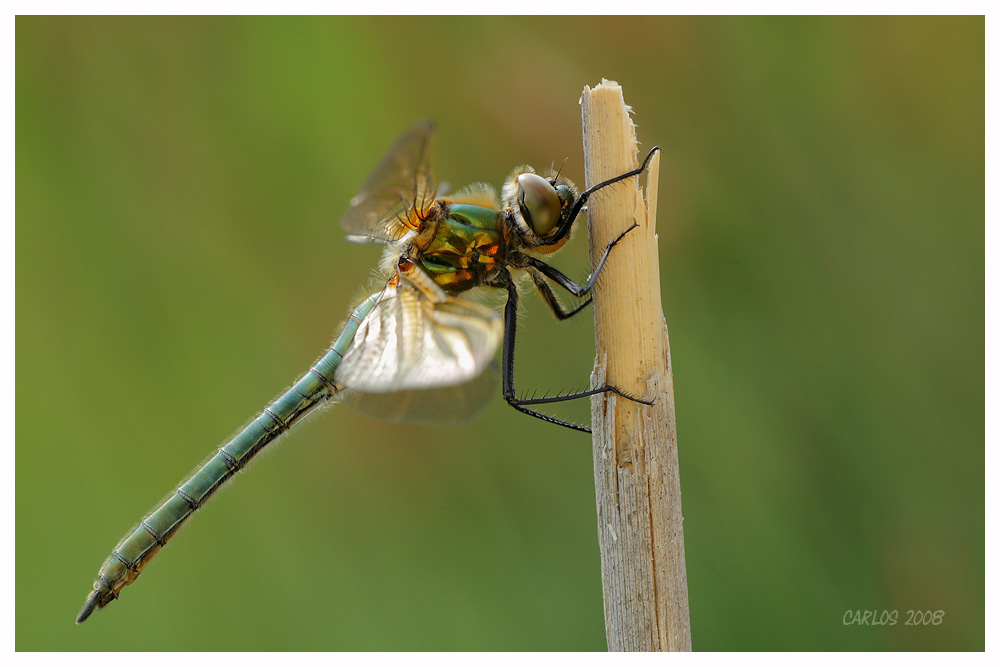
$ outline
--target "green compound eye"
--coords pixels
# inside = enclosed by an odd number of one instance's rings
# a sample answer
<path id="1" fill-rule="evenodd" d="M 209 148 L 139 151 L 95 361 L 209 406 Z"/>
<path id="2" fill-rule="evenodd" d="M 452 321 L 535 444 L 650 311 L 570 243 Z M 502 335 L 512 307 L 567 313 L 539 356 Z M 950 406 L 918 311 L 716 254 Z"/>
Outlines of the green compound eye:
<path id="1" fill-rule="evenodd" d="M 563 212 L 565 212 L 572 208 L 576 200 L 577 196 L 575 191 L 571 186 L 563 184 L 554 186 L 561 203 L 561 208 Z"/>
<path id="2" fill-rule="evenodd" d="M 521 214 L 525 221 L 536 235 L 543 237 L 550 233 L 557 225 L 560 219 L 561 211 L 561 201 L 554 187 L 550 182 L 534 173 L 524 173 L 517 176 L 518 190 L 517 199 Z"/>

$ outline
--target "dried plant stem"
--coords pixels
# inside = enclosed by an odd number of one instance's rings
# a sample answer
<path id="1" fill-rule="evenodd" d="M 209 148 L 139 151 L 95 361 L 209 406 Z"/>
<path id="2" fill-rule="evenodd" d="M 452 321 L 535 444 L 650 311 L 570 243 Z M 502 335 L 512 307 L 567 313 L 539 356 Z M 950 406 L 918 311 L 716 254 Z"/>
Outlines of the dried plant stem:
<path id="1" fill-rule="evenodd" d="M 606 393 L 592 397 L 593 451 L 608 646 L 611 651 L 648 651 L 691 650 L 690 626 L 684 549 L 673 388 L 668 337 L 660 300 L 657 237 L 655 232 L 656 192 L 659 158 L 657 154 L 649 164 L 645 197 L 635 178 L 597 192 L 588 204 L 591 260 L 599 259 L 607 244 L 636 221 L 639 225 L 614 248 L 593 293 L 597 358 L 592 380 L 595 387 L 610 383 L 627 393 L 656 401 L 649 407 Z M 618 84 L 604 81 L 594 88 L 585 88 L 582 98 L 585 162 L 588 187 L 639 166 L 635 131 Z"/>

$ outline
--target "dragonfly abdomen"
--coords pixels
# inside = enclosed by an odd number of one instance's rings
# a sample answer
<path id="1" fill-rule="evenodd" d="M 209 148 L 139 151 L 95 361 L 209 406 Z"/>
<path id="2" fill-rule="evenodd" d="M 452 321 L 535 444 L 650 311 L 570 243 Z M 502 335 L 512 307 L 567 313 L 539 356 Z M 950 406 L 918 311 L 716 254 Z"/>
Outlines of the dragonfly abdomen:
<path id="1" fill-rule="evenodd" d="M 332 380 L 345 350 L 350 344 L 362 319 L 370 312 L 379 295 L 375 293 L 356 308 L 332 347 L 289 389 L 269 405 L 245 427 L 184 480 L 179 487 L 146 516 L 135 529 L 124 537 L 103 565 L 91 593 L 76 620 L 81 624 L 95 609 L 103 607 L 118 596 L 119 592 L 137 578 L 144 567 L 167 542 L 182 524 L 237 472 L 243 468 L 266 446 L 275 440 L 313 409 L 338 393 L 339 387 Z"/>

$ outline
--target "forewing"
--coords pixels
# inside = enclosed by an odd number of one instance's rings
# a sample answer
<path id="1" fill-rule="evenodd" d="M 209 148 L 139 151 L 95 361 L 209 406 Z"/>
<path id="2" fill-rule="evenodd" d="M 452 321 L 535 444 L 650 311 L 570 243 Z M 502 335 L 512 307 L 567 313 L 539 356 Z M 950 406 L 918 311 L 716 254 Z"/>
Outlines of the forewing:
<path id="1" fill-rule="evenodd" d="M 462 385 L 481 375 L 491 363 L 502 336 L 502 322 L 498 314 L 487 306 L 451 296 L 441 303 L 435 303 L 418 290 L 407 287 L 387 286 L 383 297 L 361 323 L 336 372 L 335 379 L 337 383 L 357 392 L 378 393 L 396 392 Z"/>
<path id="2" fill-rule="evenodd" d="M 433 142 L 434 124 L 429 121 L 424 121 L 413 126 L 397 140 L 366 180 L 341 219 L 341 227 L 350 234 L 364 236 L 383 242 L 391 242 L 401 237 L 408 229 L 399 217 L 415 204 L 421 211 L 433 203 L 434 183 L 430 168 L 430 161 Z"/>

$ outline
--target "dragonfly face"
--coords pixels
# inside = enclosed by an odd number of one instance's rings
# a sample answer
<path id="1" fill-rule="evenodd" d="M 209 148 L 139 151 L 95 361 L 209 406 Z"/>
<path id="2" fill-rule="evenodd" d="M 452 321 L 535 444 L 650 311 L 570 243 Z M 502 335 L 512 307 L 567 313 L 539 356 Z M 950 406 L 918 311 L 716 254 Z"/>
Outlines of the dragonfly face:
<path id="1" fill-rule="evenodd" d="M 635 401 L 610 385 L 567 395 L 526 400 L 517 397 L 513 380 L 513 357 L 519 296 L 511 273 L 522 269 L 530 276 L 546 304 L 560 320 L 573 316 L 589 303 L 589 299 L 567 311 L 554 294 L 552 284 L 582 298 L 590 291 L 612 247 L 628 230 L 609 245 L 586 285 L 579 285 L 533 255 L 551 253 L 566 243 L 573 224 L 591 193 L 643 171 L 655 148 L 640 167 L 578 194 L 572 183 L 557 173 L 542 177 L 529 167 L 520 167 L 506 180 L 500 200 L 488 185 L 476 185 L 449 197 L 439 197 L 430 166 L 433 125 L 427 122 L 414 126 L 397 141 L 361 187 L 341 221 L 351 240 L 385 244 L 381 266 L 387 279 L 383 287 L 355 308 L 332 347 L 286 391 L 188 477 L 121 540 L 105 563 L 76 622 L 81 623 L 118 596 L 191 515 L 263 449 L 318 406 L 329 401 L 342 402 L 386 420 L 459 421 L 476 414 L 495 392 L 494 358 L 502 340 L 502 394 L 509 404 L 522 412 L 559 425 L 585 431 L 590 429 L 537 412 L 532 406 L 611 391 Z M 487 285 L 508 292 L 503 320 L 495 310 L 462 297 L 467 290 Z"/>
<path id="2" fill-rule="evenodd" d="M 558 176 L 545 179 L 531 171 L 517 170 L 508 180 L 504 190 L 504 199 L 511 214 L 524 235 L 526 247 L 546 247 L 530 241 L 540 241 L 551 236 L 556 231 L 558 223 L 568 216 L 577 197 L 576 189 L 571 182 Z"/>

